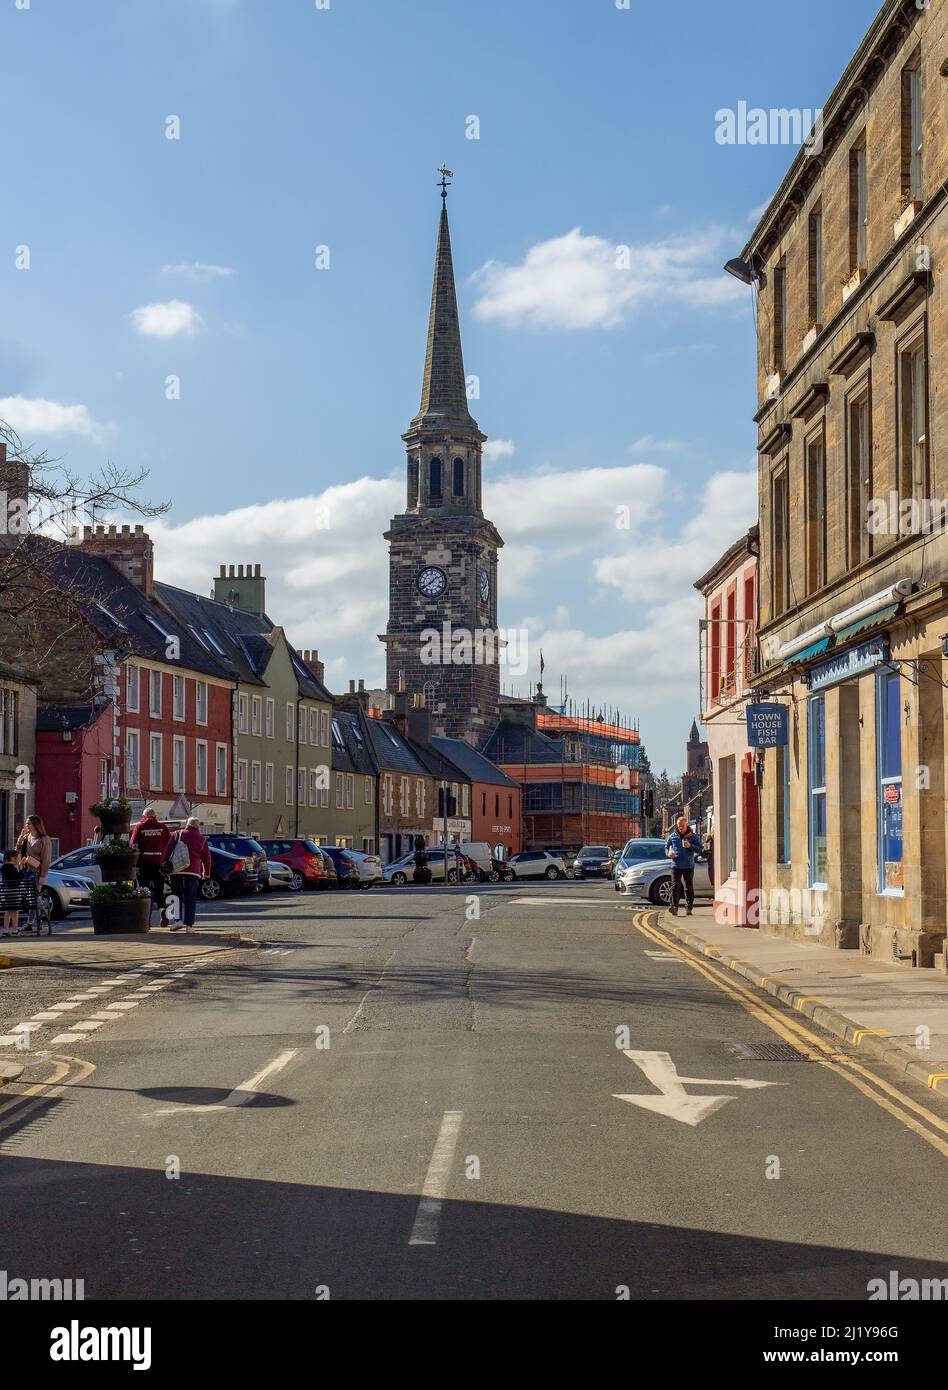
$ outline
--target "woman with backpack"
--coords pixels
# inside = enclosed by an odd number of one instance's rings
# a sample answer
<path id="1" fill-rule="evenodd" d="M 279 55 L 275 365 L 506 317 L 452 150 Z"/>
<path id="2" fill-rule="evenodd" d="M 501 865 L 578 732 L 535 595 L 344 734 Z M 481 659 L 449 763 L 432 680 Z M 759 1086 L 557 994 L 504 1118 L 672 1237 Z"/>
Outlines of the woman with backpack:
<path id="1" fill-rule="evenodd" d="M 189 817 L 184 830 L 176 832 L 168 846 L 167 853 L 162 869 L 171 874 L 172 892 L 180 905 L 180 921 L 171 925 L 171 931 L 193 927 L 195 922 L 197 895 L 201 879 L 211 875 L 211 861 L 208 843 L 200 829 L 200 823 L 198 817 Z"/>

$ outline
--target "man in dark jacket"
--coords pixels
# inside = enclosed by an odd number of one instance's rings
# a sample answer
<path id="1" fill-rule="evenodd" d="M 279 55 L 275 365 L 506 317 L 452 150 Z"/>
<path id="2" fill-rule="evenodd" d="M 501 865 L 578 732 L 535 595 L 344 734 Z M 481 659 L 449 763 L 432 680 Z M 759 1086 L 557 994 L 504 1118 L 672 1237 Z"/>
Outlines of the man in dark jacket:
<path id="1" fill-rule="evenodd" d="M 699 835 L 691 830 L 687 818 L 683 815 L 678 818 L 675 828 L 668 837 L 666 843 L 666 856 L 673 860 L 673 899 L 670 911 L 672 915 L 678 915 L 678 907 L 684 890 L 686 898 L 686 915 L 692 915 L 694 903 L 694 871 L 695 859 L 703 850 Z"/>
<path id="2" fill-rule="evenodd" d="M 172 834 L 167 827 L 158 821 L 153 807 L 145 807 L 142 820 L 133 828 L 129 842 L 140 851 L 138 874 L 139 883 L 150 888 L 153 901 L 160 909 L 160 926 L 164 927 L 168 925 L 166 913 L 166 880 L 159 870 Z"/>

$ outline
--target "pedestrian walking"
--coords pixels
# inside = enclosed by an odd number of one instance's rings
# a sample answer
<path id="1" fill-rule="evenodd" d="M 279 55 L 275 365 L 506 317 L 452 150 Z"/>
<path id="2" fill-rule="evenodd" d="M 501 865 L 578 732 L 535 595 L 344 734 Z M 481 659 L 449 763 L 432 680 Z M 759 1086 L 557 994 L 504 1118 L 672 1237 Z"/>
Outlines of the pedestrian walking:
<path id="1" fill-rule="evenodd" d="M 197 895 L 201 879 L 211 876 L 211 861 L 208 843 L 200 829 L 200 820 L 196 817 L 189 817 L 185 829 L 174 834 L 169 842 L 164 863 L 170 865 L 172 890 L 180 905 L 181 920 L 171 926 L 171 930 L 193 927 L 195 922 Z M 179 854 L 179 847 L 188 851 L 188 862 L 184 863 L 183 854 Z M 181 862 L 180 866 L 174 861 L 179 858 Z"/>
<path id="2" fill-rule="evenodd" d="M 38 900 L 49 870 L 52 858 L 52 843 L 46 832 L 44 822 L 39 815 L 34 814 L 28 818 L 15 846 L 24 869 L 24 897 L 23 906 L 27 913 L 27 921 L 24 931 L 27 935 L 34 930 L 34 924 L 38 927 L 37 912 Z"/>
<path id="3" fill-rule="evenodd" d="M 24 870 L 20 862 L 20 857 L 16 849 L 9 849 L 4 852 L 2 865 L 0 865 L 0 905 L 3 911 L 3 937 L 17 936 L 19 929 L 19 914 L 24 902 Z"/>
<path id="4" fill-rule="evenodd" d="M 715 884 L 714 871 L 714 835 L 713 831 L 709 831 L 704 842 L 704 846 L 708 867 L 710 884 L 713 890 Z"/>
<path id="5" fill-rule="evenodd" d="M 153 904 L 158 906 L 160 914 L 159 926 L 167 927 L 166 898 L 167 881 L 161 869 L 172 834 L 168 827 L 158 820 L 154 808 L 148 805 L 144 810 L 142 817 L 131 832 L 130 844 L 139 850 L 138 882 L 143 886 L 147 886 L 151 893 Z"/>
<path id="6" fill-rule="evenodd" d="M 691 830 L 687 817 L 681 815 L 666 842 L 666 856 L 673 860 L 673 887 L 671 915 L 678 916 L 678 909 L 683 893 L 686 899 L 686 915 L 692 915 L 694 903 L 694 873 L 695 857 L 703 851 L 700 835 Z"/>

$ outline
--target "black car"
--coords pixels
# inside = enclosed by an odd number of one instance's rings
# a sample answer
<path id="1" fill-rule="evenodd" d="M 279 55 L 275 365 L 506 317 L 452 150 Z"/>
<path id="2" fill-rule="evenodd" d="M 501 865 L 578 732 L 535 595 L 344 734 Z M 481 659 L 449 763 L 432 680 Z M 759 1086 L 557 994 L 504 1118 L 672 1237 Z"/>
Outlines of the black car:
<path id="1" fill-rule="evenodd" d="M 612 849 L 607 846 L 591 846 L 582 846 L 573 862 L 574 876 L 578 878 L 590 876 L 609 876 L 613 855 Z"/>
<path id="2" fill-rule="evenodd" d="M 258 868 L 252 857 L 236 855 L 214 845 L 209 845 L 212 869 L 211 876 L 201 880 L 199 892 L 205 901 L 215 901 L 222 897 L 257 891 L 260 883 Z"/>
<path id="3" fill-rule="evenodd" d="M 206 837 L 210 846 L 252 862 L 256 866 L 259 888 L 264 889 L 269 887 L 270 876 L 266 853 L 262 845 L 256 840 L 248 836 L 220 833 L 212 833 Z"/>
<path id="4" fill-rule="evenodd" d="M 320 846 L 322 852 L 331 859 L 336 871 L 338 886 L 344 888 L 358 888 L 360 883 L 360 876 L 357 863 L 344 848 L 332 846 Z"/>

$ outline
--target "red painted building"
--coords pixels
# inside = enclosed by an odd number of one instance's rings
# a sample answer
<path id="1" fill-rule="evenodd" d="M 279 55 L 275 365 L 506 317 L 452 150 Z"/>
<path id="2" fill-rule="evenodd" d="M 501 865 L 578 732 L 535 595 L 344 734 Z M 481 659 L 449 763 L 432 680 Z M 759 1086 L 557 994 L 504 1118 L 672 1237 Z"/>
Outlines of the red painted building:
<path id="1" fill-rule="evenodd" d="M 36 720 L 36 810 L 42 816 L 48 833 L 58 844 L 58 853 L 62 854 L 90 843 L 96 821 L 87 808 L 108 793 L 112 761 L 114 712 L 111 703 L 104 707 L 84 706 L 38 706 Z"/>
<path id="2" fill-rule="evenodd" d="M 430 742 L 447 759 L 454 764 L 470 783 L 470 839 L 474 842 L 486 842 L 493 850 L 502 844 L 506 858 L 521 852 L 523 844 L 522 818 L 522 788 L 499 768 L 463 740 L 433 737 Z"/>

